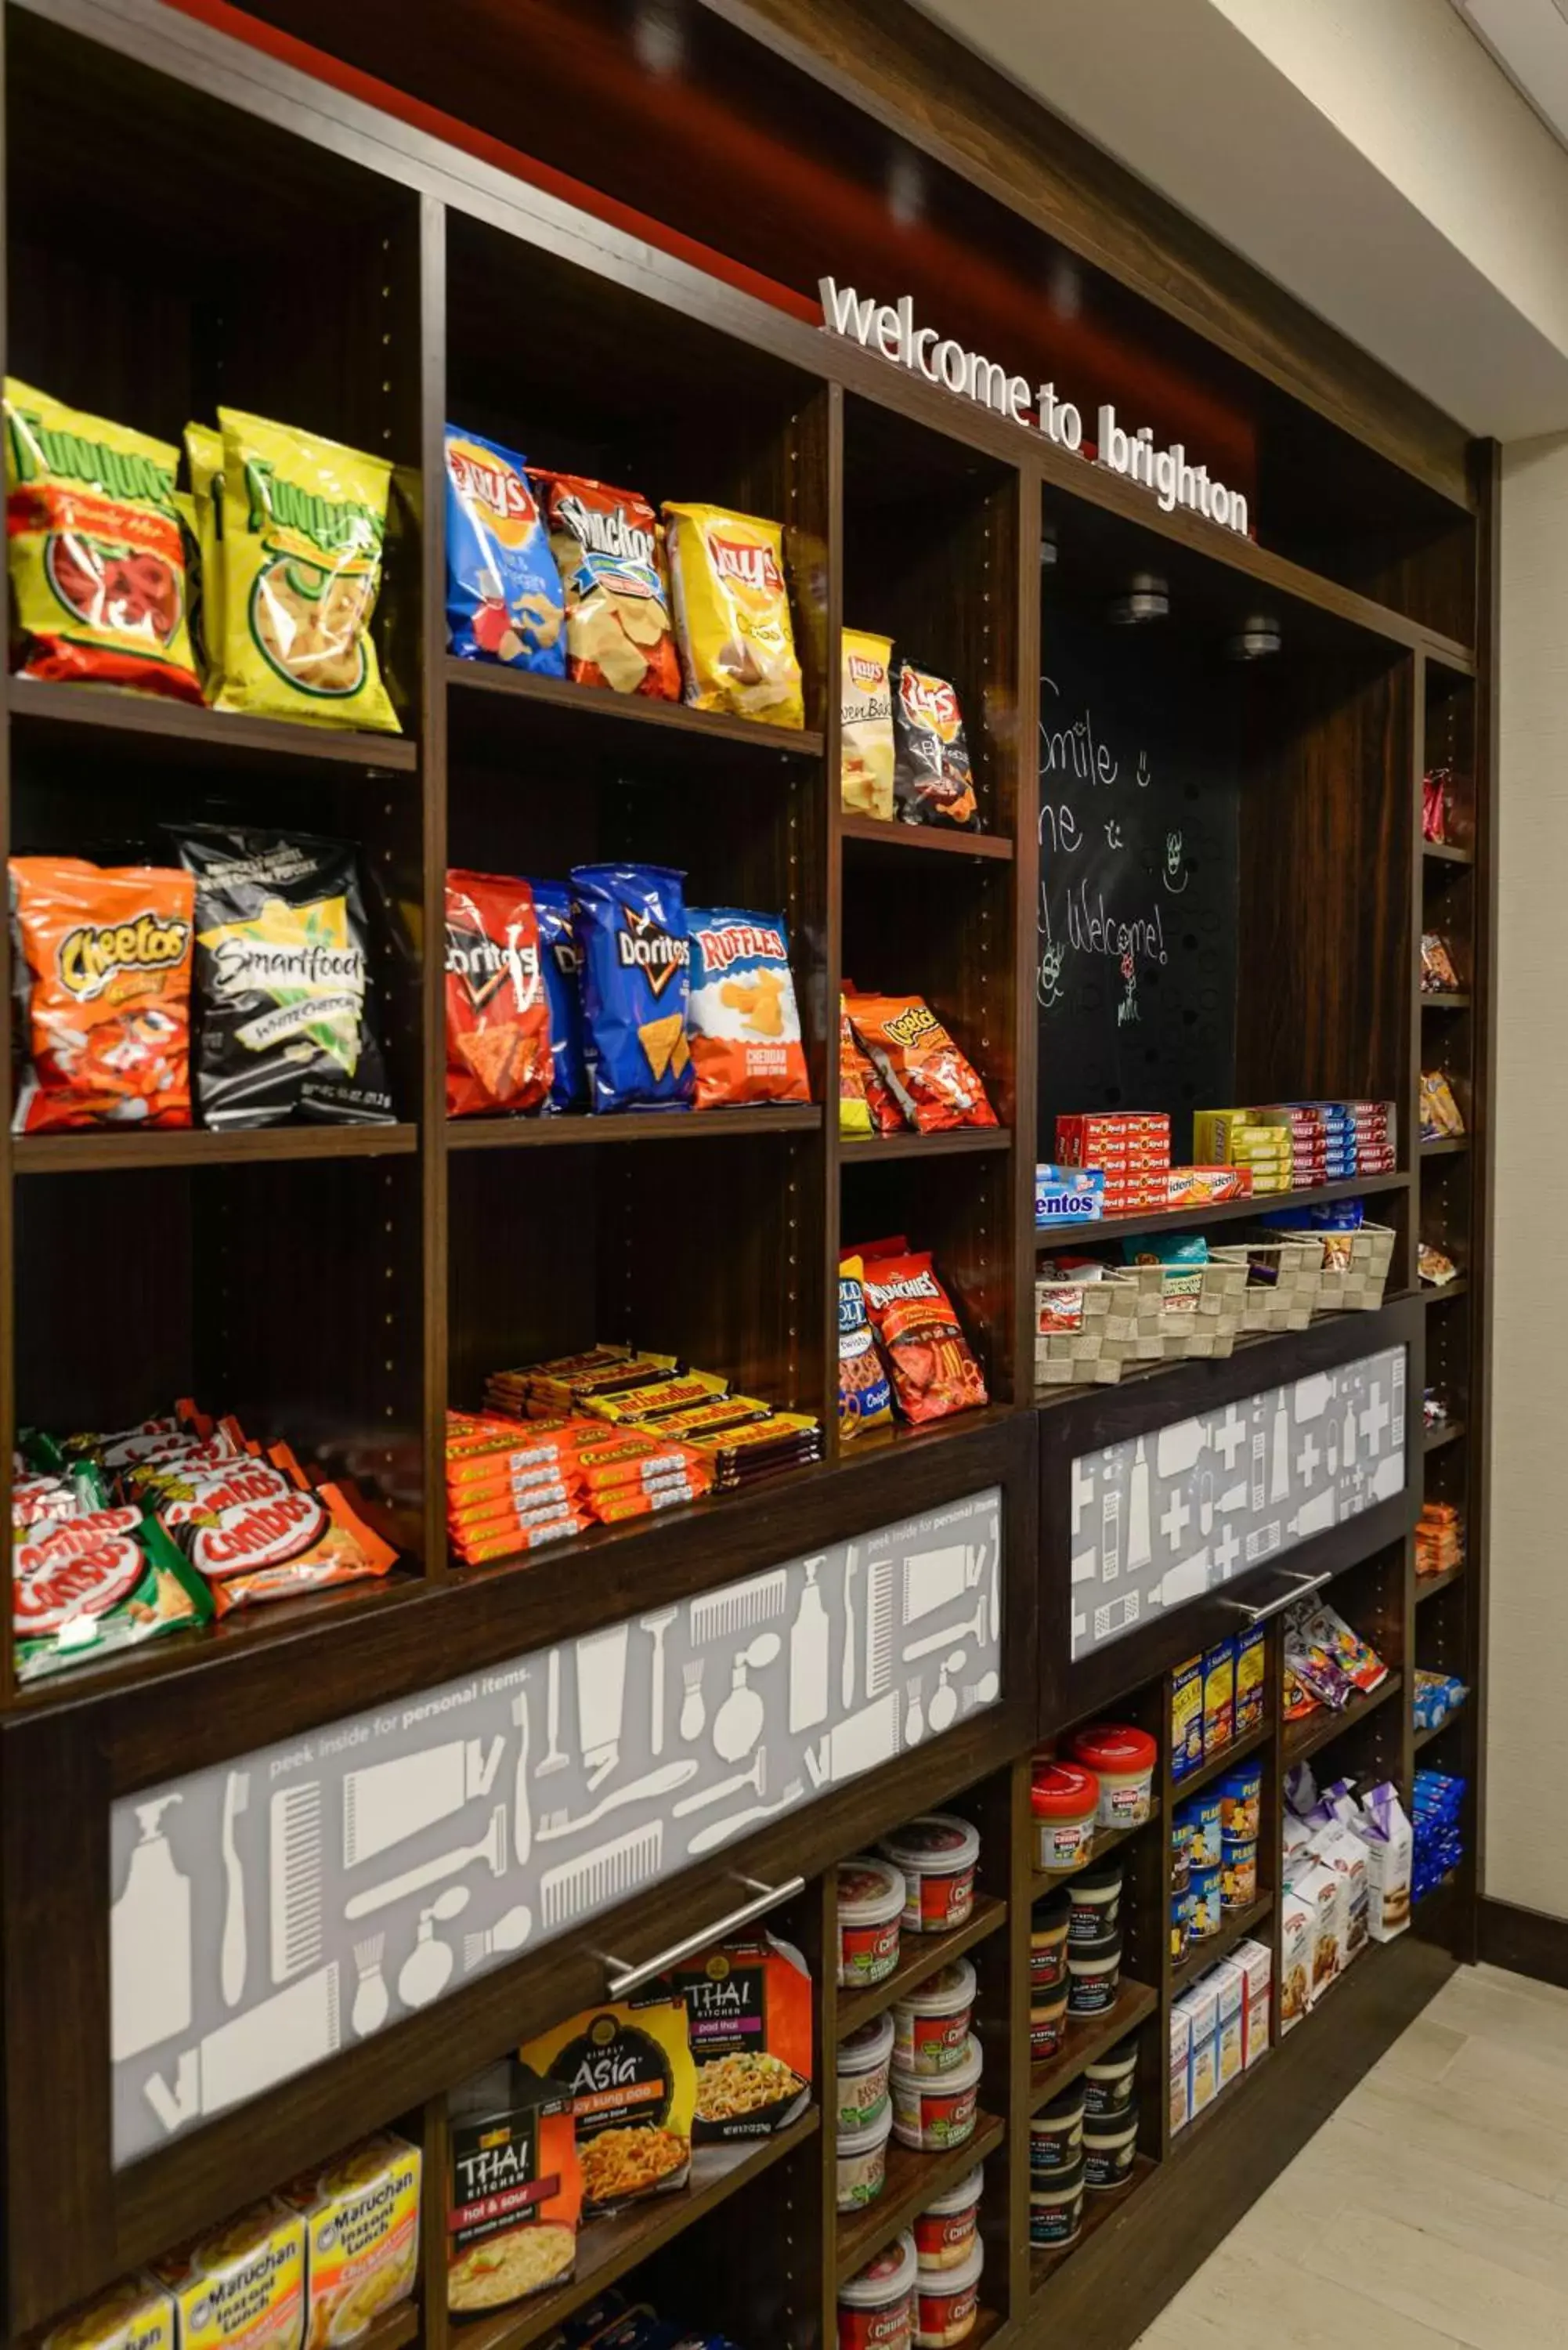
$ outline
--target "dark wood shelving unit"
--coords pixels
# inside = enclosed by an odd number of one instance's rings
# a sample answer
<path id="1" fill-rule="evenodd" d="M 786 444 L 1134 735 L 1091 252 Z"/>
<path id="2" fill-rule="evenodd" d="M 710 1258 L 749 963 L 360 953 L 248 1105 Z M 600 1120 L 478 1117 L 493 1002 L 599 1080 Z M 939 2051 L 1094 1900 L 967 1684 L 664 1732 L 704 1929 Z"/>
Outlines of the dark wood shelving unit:
<path id="1" fill-rule="evenodd" d="M 234 759 L 353 765 L 372 773 L 410 774 L 419 767 L 419 743 L 406 736 L 250 717 L 121 689 L 56 682 L 13 675 L 6 680 L 5 704 L 9 720 L 28 734 L 38 729 L 90 730 L 153 741 L 175 754 L 192 754 L 216 764 Z"/>
<path id="2" fill-rule="evenodd" d="M 1463 1578 L 1468 1571 L 1468 1562 L 1462 1561 L 1459 1565 L 1438 1575 L 1417 1575 L 1416 1580 L 1416 1597 L 1417 1606 L 1432 1600 Z"/>
<path id="3" fill-rule="evenodd" d="M 610 1143 L 736 1139 L 760 1135 L 819 1133 L 824 1115 L 819 1105 L 777 1105 L 708 1111 L 659 1111 L 527 1117 L 512 1119 L 472 1118 L 451 1121 L 446 1131 L 448 1150 L 482 1150 L 604 1146 Z"/>
<path id="4" fill-rule="evenodd" d="M 964 1925 L 940 1936 L 903 1935 L 898 1966 L 881 1982 L 859 1990 L 841 1991 L 836 2007 L 840 2041 L 904 1998 L 956 1959 L 968 1954 L 1008 1923 L 1007 1903 L 984 1895 L 977 1897 L 973 1913 Z"/>
<path id="5" fill-rule="evenodd" d="M 1070 1886 L 1087 1870 L 1097 1866 L 1137 1837 L 1157 1827 L 1164 1815 L 1157 1800 L 1146 1819 L 1132 1825 L 1096 1834 L 1090 1853 L 1076 1867 L 1068 1871 L 1033 1871 L 1031 1902 L 1044 1898 L 1058 1888 Z"/>
<path id="6" fill-rule="evenodd" d="M 362 1159 L 415 1155 L 420 1148 L 419 1129 L 410 1123 L 356 1126 L 287 1126 L 238 1130 L 174 1129 L 73 1131 L 17 1138 L 13 1145 L 13 1169 L 18 1176 L 86 1172 L 130 1173 L 140 1170 L 233 1166 L 310 1160 Z"/>
<path id="7" fill-rule="evenodd" d="M 1066 2044 L 1055 2057 L 1029 2066 L 1028 2106 L 1033 2114 L 1071 2086 L 1088 2066 L 1158 2012 L 1160 2003 L 1158 1991 L 1124 1973 L 1120 1980 L 1116 2005 L 1103 2017 L 1068 2022 Z"/>
<path id="8" fill-rule="evenodd" d="M 853 2214 L 838 2214 L 836 2236 L 835 2281 L 841 2284 L 859 2271 L 927 2206 L 955 2185 L 999 2147 L 1007 2131 L 1005 2120 L 981 2111 L 977 2115 L 974 2134 L 961 2146 L 935 2153 L 920 2152 L 890 2140 L 886 2184 L 880 2197 Z"/>
<path id="9" fill-rule="evenodd" d="M 1468 991 L 1422 991 L 1420 1000 L 1422 1008 L 1445 1011 L 1469 1011 L 1471 1007 L 1473 998 Z"/>
<path id="10" fill-rule="evenodd" d="M 1464 1440 L 1468 1432 L 1464 1421 L 1451 1420 L 1433 1430 L 1423 1432 L 1423 1451 L 1428 1455 L 1445 1449 L 1449 1446 Z"/>
<path id="11" fill-rule="evenodd" d="M 1250 2065 L 1224 2085 L 1201 2113 L 1191 2118 L 1172 2141 L 1172 2160 L 1184 2158 L 1194 2142 L 1199 2139 L 1208 2125 L 1234 2107 L 1243 2097 L 1274 2053 L 1272 2045 Z"/>
<path id="12" fill-rule="evenodd" d="M 1081 2254 L 1102 2230 L 1122 2222 L 1128 2209 L 1155 2175 L 1156 2166 L 1152 2158 L 1141 2154 L 1135 2157 L 1133 2173 L 1126 2186 L 1110 2193 L 1085 2194 L 1079 2233 L 1075 2242 L 1056 2250 L 1045 2250 L 1032 2253 L 1031 2271 L 1033 2290 L 1037 2293 L 1043 2291 L 1075 2254 Z"/>
<path id="13" fill-rule="evenodd" d="M 1173 1782 L 1175 1802 L 1179 1804 L 1203 1790 L 1231 1768 L 1257 1753 L 1272 1741 L 1273 1722 L 1266 1722 L 1207 1760 L 1199 1768 Z"/>
<path id="14" fill-rule="evenodd" d="M 1273 1892 L 1261 1893 L 1256 1900 L 1241 1909 L 1225 1911 L 1220 1931 L 1193 1945 L 1190 1954 L 1171 1971 L 1173 1995 L 1178 1995 L 1233 1949 L 1238 1942 L 1250 1938 L 1257 1928 L 1271 1919 L 1276 1905 Z"/>
<path id="15" fill-rule="evenodd" d="M 1415 1729 L 1413 1740 L 1414 1751 L 1418 1752 L 1436 1741 L 1462 1727 L 1469 1704 L 1468 1697 L 1451 1709 L 1441 1722 L 1428 1727 Z"/>
<path id="16" fill-rule="evenodd" d="M 1012 862 L 1016 850 L 1012 837 L 934 826 L 914 825 L 840 812 L 835 818 L 836 829 L 845 845 L 898 853 L 906 851 Z"/>
<path id="17" fill-rule="evenodd" d="M 1428 1159 L 1455 1156 L 1468 1151 L 1470 1146 L 1470 1139 L 1467 1135 L 1431 1140 L 1423 1140 L 1419 1146 L 1421 1159 Z"/>
<path id="18" fill-rule="evenodd" d="M 1259 1194 L 1241 1200 L 1137 1214 L 1109 1216 L 1066 1231 L 1036 1228 L 1036 1247 L 1043 1252 L 1071 1246 L 1081 1248 L 1100 1239 L 1123 1238 L 1160 1232 L 1201 1229 L 1212 1224 L 1255 1220 L 1265 1214 L 1288 1210 L 1306 1217 L 1314 1208 L 1355 1197 L 1370 1198 L 1407 1191 L 1412 1179 L 1407 1173 L 1357 1178 L 1299 1191 Z"/>
<path id="19" fill-rule="evenodd" d="M 615 729 L 649 728 L 703 741 L 807 759 L 820 759 L 825 745 L 821 728 L 790 729 L 637 694 L 623 694 L 560 679 L 536 675 L 484 661 L 470 661 L 448 656 L 443 671 L 448 690 L 493 695 L 501 705 L 537 706 Z"/>
<path id="20" fill-rule="evenodd" d="M 1429 1307 L 1453 1305 L 1469 1295 L 1469 1275 L 1461 1271 L 1451 1282 L 1439 1285 L 1424 1284 L 1419 1293 L 1424 1304 Z"/>
<path id="21" fill-rule="evenodd" d="M 1425 858 L 1435 862 L 1471 868 L 1476 862 L 1475 852 L 1471 849 L 1452 845 L 1427 841 L 1422 844 L 1422 853 Z"/>
<path id="22" fill-rule="evenodd" d="M 875 1136 L 869 1139 L 845 1139 L 841 1150 L 841 1163 L 846 1167 L 879 1161 L 995 1154 L 1011 1150 L 1013 1136 L 1002 1128 L 963 1128 L 926 1133 L 913 1131 Z"/>
<path id="23" fill-rule="evenodd" d="M 1399 1669 L 1391 1668 L 1383 1682 L 1370 1693 L 1357 1693 L 1339 1711 L 1323 1708 L 1301 1720 L 1285 1724 L 1283 1742 L 1284 1759 L 1287 1769 L 1305 1761 L 1354 1729 L 1356 1725 L 1400 1694 L 1405 1678 Z"/>

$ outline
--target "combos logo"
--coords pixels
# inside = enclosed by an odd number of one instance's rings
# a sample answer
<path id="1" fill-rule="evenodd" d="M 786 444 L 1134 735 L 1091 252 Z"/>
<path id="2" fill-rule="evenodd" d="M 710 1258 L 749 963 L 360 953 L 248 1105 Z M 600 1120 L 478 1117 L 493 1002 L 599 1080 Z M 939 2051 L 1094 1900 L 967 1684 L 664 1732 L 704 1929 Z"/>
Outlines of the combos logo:
<path id="1" fill-rule="evenodd" d="M 713 530 L 708 533 L 708 543 L 716 575 L 722 581 L 732 582 L 753 595 L 776 597 L 784 593 L 784 577 L 770 547 L 760 542 L 730 538 Z"/>
<path id="2" fill-rule="evenodd" d="M 115 980 L 123 976 L 150 976 L 174 969 L 185 960 L 190 951 L 191 927 L 182 920 L 166 920 L 150 910 L 128 922 L 103 927 L 82 925 L 67 933 L 57 951 L 58 974 L 62 986 L 80 1002 L 101 997 Z"/>
<path id="3" fill-rule="evenodd" d="M 616 936 L 618 960 L 622 969 L 640 971 L 655 1000 L 660 997 L 673 977 L 688 967 L 691 945 L 686 935 L 671 933 L 648 911 L 624 906 L 621 910 L 622 927 Z"/>

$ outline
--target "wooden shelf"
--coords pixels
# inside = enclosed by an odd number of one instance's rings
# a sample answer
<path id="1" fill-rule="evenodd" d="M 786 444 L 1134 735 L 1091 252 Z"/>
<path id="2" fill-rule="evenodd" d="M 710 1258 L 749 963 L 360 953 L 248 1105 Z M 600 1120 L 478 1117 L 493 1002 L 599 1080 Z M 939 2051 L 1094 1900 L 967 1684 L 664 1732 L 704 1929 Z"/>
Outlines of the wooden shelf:
<path id="1" fill-rule="evenodd" d="M 1423 1434 L 1423 1451 L 1428 1454 L 1443 1450 L 1462 1439 L 1466 1432 L 1466 1424 L 1461 1420 L 1450 1420 Z"/>
<path id="2" fill-rule="evenodd" d="M 933 1133 L 904 1132 L 843 1143 L 840 1152 L 841 1168 L 856 1163 L 898 1159 L 1004 1152 L 1012 1147 L 1012 1132 L 1006 1128 L 963 1128 Z"/>
<path id="3" fill-rule="evenodd" d="M 819 1103 L 699 1111 L 657 1111 L 449 1120 L 445 1129 L 448 1150 L 519 1149 L 698 1139 L 732 1139 L 763 1134 L 815 1133 L 822 1129 L 824 1113 Z"/>
<path id="4" fill-rule="evenodd" d="M 834 2266 L 836 2282 L 840 2284 L 857 2272 L 928 2204 L 958 2182 L 1002 2142 L 1008 2128 L 1004 2120 L 981 2112 L 972 2136 L 961 2146 L 938 2153 L 924 2153 L 903 2147 L 895 2138 L 888 2141 L 886 2185 L 877 2200 L 855 2212 L 838 2215 L 836 2228 Z"/>
<path id="5" fill-rule="evenodd" d="M 1140 2153 L 1135 2156 L 1133 2172 L 1127 2186 L 1111 2193 L 1085 2191 L 1079 2234 L 1072 2243 L 1060 2249 L 1032 2251 L 1031 2259 L 1031 2290 L 1035 2295 L 1044 2289 L 1064 2263 L 1072 2259 L 1100 2230 L 1122 2216 L 1157 2170 L 1155 2160 Z"/>
<path id="6" fill-rule="evenodd" d="M 842 841 L 895 852 L 911 851 L 950 855 L 1010 862 L 1014 858 L 1014 844 L 1009 836 L 966 832 L 949 827 L 913 825 L 845 813 L 837 818 L 837 828 Z"/>
<path id="7" fill-rule="evenodd" d="M 280 720 L 252 718 L 131 691 L 89 684 L 67 684 L 10 675 L 5 681 L 5 704 L 13 721 L 32 727 L 88 727 L 177 745 L 219 761 L 231 754 L 357 765 L 369 771 L 413 772 L 418 764 L 418 744 L 409 737 L 317 726 Z"/>
<path id="8" fill-rule="evenodd" d="M 1171 1996 L 1175 1998 L 1273 1913 L 1275 1896 L 1269 1891 L 1242 1909 L 1224 1912 L 1220 1930 L 1199 1942 L 1171 1975 Z"/>
<path id="9" fill-rule="evenodd" d="M 681 2193 L 656 2196 L 588 2224 L 579 2236 L 575 2276 L 569 2283 L 489 2316 L 453 2322 L 452 2339 L 466 2350 L 522 2350 L 544 2339 L 589 2301 L 770 2169 L 820 2127 L 820 2114 L 814 2108 L 791 2126 L 770 2138 L 693 2151 L 690 2189 Z"/>
<path id="10" fill-rule="evenodd" d="M 977 2313 L 973 2327 L 966 2339 L 965 2350 L 983 2350 L 983 2345 L 996 2337 L 1008 2323 L 998 2311 L 981 2307 Z"/>
<path id="11" fill-rule="evenodd" d="M 1470 1147 L 1470 1137 L 1465 1135 L 1422 1141 L 1419 1146 L 1420 1156 L 1424 1160 L 1444 1157 L 1459 1155 L 1468 1151 Z"/>
<path id="12" fill-rule="evenodd" d="M 1474 851 L 1451 845 L 1423 841 L 1422 851 L 1424 858 L 1438 862 L 1466 867 L 1473 866 L 1475 862 Z"/>
<path id="13" fill-rule="evenodd" d="M 941 1936 L 902 1935 L 898 1967 L 880 1982 L 858 1991 L 841 1991 L 837 2007 L 837 2033 L 840 2041 L 884 2012 L 896 2001 L 904 1997 L 941 1969 L 999 1930 L 1007 1922 L 1008 1906 L 1002 1899 L 977 1896 L 972 1914 L 963 1926 Z"/>
<path id="14" fill-rule="evenodd" d="M 1303 1214 L 1314 1207 L 1355 1197 L 1370 1197 L 1408 1190 L 1410 1174 L 1403 1173 L 1362 1177 L 1309 1190 L 1261 1195 L 1196 1208 L 1183 1208 L 1111 1217 L 1063 1229 L 1035 1229 L 1036 1251 L 1091 1245 L 1097 1240 L 1241 1221 L 1288 1209 Z"/>
<path id="15" fill-rule="evenodd" d="M 825 743 L 821 730 L 789 728 L 723 715 L 635 694 L 621 694 L 561 679 L 537 676 L 488 663 L 465 660 L 448 655 L 444 663 L 447 686 L 459 691 L 494 697 L 497 707 L 509 702 L 580 715 L 586 724 L 649 731 L 739 745 L 799 758 L 820 758 Z"/>
<path id="16" fill-rule="evenodd" d="M 1286 1723 L 1284 1730 L 1283 1766 L 1287 1771 L 1349 1731 L 1360 1721 L 1387 1703 L 1403 1687 L 1403 1673 L 1393 1668 L 1380 1685 L 1369 1694 L 1357 1694 L 1340 1711 L 1322 1708 L 1299 1721 Z"/>
<path id="17" fill-rule="evenodd" d="M 1147 1819 L 1134 1825 L 1107 1831 L 1097 1835 L 1088 1856 L 1074 1869 L 1067 1871 L 1033 1871 L 1032 1900 L 1043 1899 L 1058 1888 L 1070 1886 L 1087 1870 L 1094 1867 L 1131 1839 L 1157 1825 L 1162 1815 L 1158 1801 L 1154 1800 Z"/>
<path id="18" fill-rule="evenodd" d="M 1428 1306 L 1449 1304 L 1468 1294 L 1469 1283 L 1468 1274 L 1460 1273 L 1451 1282 L 1439 1285 L 1423 1283 L 1418 1293 Z"/>
<path id="19" fill-rule="evenodd" d="M 1219 1754 L 1207 1760 L 1199 1768 L 1173 1783 L 1173 1803 L 1182 1803 L 1194 1794 L 1200 1791 L 1235 1764 L 1247 1759 L 1268 1742 L 1272 1735 L 1272 1721 L 1266 1719 L 1263 1724 L 1242 1738 L 1235 1741 Z"/>
<path id="20" fill-rule="evenodd" d="M 361 2339 L 358 2350 L 402 2350 L 402 2346 L 413 2341 L 421 2330 L 421 2303 L 417 2291 L 415 2296 L 374 2323 Z"/>
<path id="21" fill-rule="evenodd" d="M 1459 1565 L 1440 1575 L 1416 1577 L 1416 1597 L 1417 1606 L 1425 1604 L 1461 1579 L 1468 1570 L 1468 1561 L 1462 1561 Z"/>
<path id="22" fill-rule="evenodd" d="M 1449 1011 L 1469 1010 L 1473 999 L 1468 991 L 1423 991 L 1420 999 L 1422 1008 Z"/>
<path id="23" fill-rule="evenodd" d="M 1057 2056 L 1031 2067 L 1027 2109 L 1033 2114 L 1065 2090 L 1096 2061 L 1158 2011 L 1158 1992 L 1124 1972 L 1120 1979 L 1116 2004 L 1107 2014 L 1081 2022 L 1068 2022 L 1066 2043 Z"/>
<path id="24" fill-rule="evenodd" d="M 1418 1753 L 1458 1724 L 1468 1711 L 1469 1700 L 1468 1695 L 1451 1709 L 1441 1722 L 1432 1727 L 1415 1730 L 1412 1751 Z"/>
<path id="25" fill-rule="evenodd" d="M 298 1125 L 240 1130 L 172 1129 L 87 1129 L 17 1138 L 12 1148 L 17 1175 L 120 1171 L 153 1168 L 215 1166 L 413 1155 L 420 1146 L 418 1127 L 405 1123 L 379 1125 Z"/>

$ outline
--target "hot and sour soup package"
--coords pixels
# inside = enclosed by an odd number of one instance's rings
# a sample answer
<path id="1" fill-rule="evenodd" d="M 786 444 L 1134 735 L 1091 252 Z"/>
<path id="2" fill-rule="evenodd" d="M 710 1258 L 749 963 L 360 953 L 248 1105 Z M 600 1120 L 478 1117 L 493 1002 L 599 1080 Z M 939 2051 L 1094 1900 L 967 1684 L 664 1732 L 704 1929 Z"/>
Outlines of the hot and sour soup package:
<path id="1" fill-rule="evenodd" d="M 656 866 L 599 865 L 573 868 L 574 929 L 582 961 L 582 1001 L 593 1109 L 597 1112 L 689 1107 L 695 1086 L 687 1031 L 691 951 L 680 873 Z"/>
<path id="2" fill-rule="evenodd" d="M 665 504 L 670 569 L 684 675 L 685 701 L 698 708 L 800 730 L 805 725 L 801 672 L 794 648 L 781 525 L 707 504 Z"/>
<path id="3" fill-rule="evenodd" d="M 562 677 L 566 670 L 563 591 L 532 484 L 521 456 L 489 440 L 451 425 L 445 429 L 447 615 L 451 649 L 460 659 L 488 659 L 537 675 Z"/>
<path id="4" fill-rule="evenodd" d="M 533 477 L 547 518 L 551 548 L 566 596 L 567 667 L 572 677 L 583 684 L 671 701 L 680 699 L 681 682 L 659 519 L 650 503 L 639 494 L 581 476 L 536 471 Z"/>
<path id="5" fill-rule="evenodd" d="M 867 1307 L 900 1413 L 912 1423 L 923 1423 L 988 1402 L 985 1382 L 929 1254 L 918 1252 L 876 1255 L 863 1250 L 863 1289 Z"/>
<path id="6" fill-rule="evenodd" d="M 478 2314 L 564 2283 L 573 2275 L 583 2194 L 570 2088 L 519 2062 L 488 2067 L 450 2095 L 446 2227 L 448 2308 L 457 2315 Z"/>
<path id="7" fill-rule="evenodd" d="M 550 1016 L 537 916 L 532 889 L 526 880 L 462 871 L 448 871 L 445 898 L 446 1104 L 449 1118 L 498 1111 L 523 1112 L 539 1109 L 548 1096 L 554 1074 Z"/>
<path id="8" fill-rule="evenodd" d="M 731 1106 L 807 1102 L 810 1090 L 789 955 L 788 934 L 783 917 L 725 908 L 686 911 L 691 952 L 688 1032 L 695 1078 L 695 1107 L 700 1110 Z"/>

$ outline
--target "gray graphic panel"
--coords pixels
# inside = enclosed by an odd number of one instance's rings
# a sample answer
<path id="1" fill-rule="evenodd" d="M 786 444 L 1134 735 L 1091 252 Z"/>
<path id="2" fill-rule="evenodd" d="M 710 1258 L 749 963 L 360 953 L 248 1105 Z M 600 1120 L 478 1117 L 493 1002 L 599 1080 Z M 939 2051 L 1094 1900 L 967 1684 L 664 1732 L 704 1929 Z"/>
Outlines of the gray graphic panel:
<path id="1" fill-rule="evenodd" d="M 115 1802 L 111 1814 L 111 2048 L 114 2166 L 127 2163 L 593 1917 L 785 1811 L 927 1742 L 1001 1697 L 1002 1493 L 993 1486 L 940 1509 L 593 1633 Z"/>
<path id="2" fill-rule="evenodd" d="M 1072 1656 L 1077 1661 L 1150 1620 L 1258 1567 L 1311 1537 L 1400 1493 L 1406 1486 L 1407 1349 L 1400 1346 L 1267 1389 L 1247 1399 L 1076 1458 L 1072 1464 Z"/>

